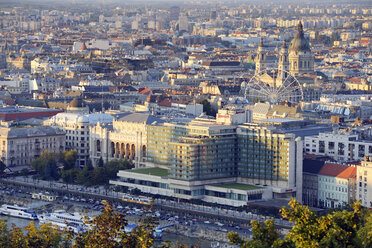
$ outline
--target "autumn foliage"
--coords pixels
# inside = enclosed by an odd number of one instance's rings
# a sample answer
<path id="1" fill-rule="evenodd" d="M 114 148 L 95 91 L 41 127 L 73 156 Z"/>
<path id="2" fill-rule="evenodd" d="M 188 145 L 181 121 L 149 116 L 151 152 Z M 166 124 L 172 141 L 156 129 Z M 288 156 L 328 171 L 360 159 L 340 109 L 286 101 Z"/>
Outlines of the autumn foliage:
<path id="1" fill-rule="evenodd" d="M 264 223 L 260 223 L 256 221 L 251 221 L 252 229 L 252 238 L 249 240 L 244 240 L 235 232 L 229 232 L 228 237 L 231 244 L 238 245 L 243 248 L 297 247 L 302 248 L 329 248 L 327 247 L 363 248 L 372 247 L 372 216 L 370 210 L 363 208 L 359 202 L 353 203 L 351 206 L 352 210 L 335 211 L 325 216 L 319 216 L 313 211 L 306 206 L 301 205 L 298 201 L 292 199 L 289 203 L 290 208 L 283 207 L 280 212 L 283 218 L 288 220 L 294 224 L 292 228 L 287 235 L 281 238 L 272 220 L 268 220 Z"/>

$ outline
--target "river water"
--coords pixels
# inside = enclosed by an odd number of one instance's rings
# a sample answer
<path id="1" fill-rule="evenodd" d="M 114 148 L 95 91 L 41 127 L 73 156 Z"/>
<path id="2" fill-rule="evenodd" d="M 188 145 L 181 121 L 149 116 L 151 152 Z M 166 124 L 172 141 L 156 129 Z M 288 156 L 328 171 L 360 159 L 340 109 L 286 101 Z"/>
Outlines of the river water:
<path id="1" fill-rule="evenodd" d="M 199 247 L 204 248 L 208 248 L 211 246 L 211 242 L 206 240 L 199 240 L 196 238 L 191 238 L 183 235 L 164 232 L 163 231 L 163 236 L 162 241 L 166 241 L 168 240 L 174 243 L 178 242 L 179 244 L 183 244 L 188 246 L 190 247 L 197 244 L 198 246 Z M 14 224 L 16 226 L 22 228 L 26 226 L 30 223 L 30 220 L 0 215 L 0 219 L 6 219 L 7 221 L 8 227 L 9 227 Z M 35 224 L 38 228 L 39 226 L 39 222 L 35 220 Z"/>

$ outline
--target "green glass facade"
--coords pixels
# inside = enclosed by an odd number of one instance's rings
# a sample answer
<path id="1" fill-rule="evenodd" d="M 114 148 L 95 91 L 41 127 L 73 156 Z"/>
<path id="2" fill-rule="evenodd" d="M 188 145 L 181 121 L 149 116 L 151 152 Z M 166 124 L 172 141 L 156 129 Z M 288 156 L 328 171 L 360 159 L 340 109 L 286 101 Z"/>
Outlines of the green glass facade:
<path id="1" fill-rule="evenodd" d="M 169 177 L 181 180 L 204 180 L 217 178 L 236 177 L 255 179 L 259 180 L 260 184 L 262 180 L 269 181 L 287 181 L 289 176 L 290 150 L 289 148 L 290 142 L 294 140 L 294 136 L 290 134 L 283 134 L 271 131 L 265 127 L 253 125 L 232 126 L 212 125 L 177 125 L 169 124 L 148 125 L 147 135 L 148 146 L 147 157 L 148 162 L 168 167 L 170 171 Z"/>
<path id="2" fill-rule="evenodd" d="M 282 134 L 275 133 L 265 128 L 259 127 L 240 127 L 238 133 L 238 150 L 239 156 L 237 165 L 238 169 L 238 176 L 248 178 L 273 181 L 277 180 L 288 181 L 289 159 L 289 143 L 294 137 Z"/>
<path id="3" fill-rule="evenodd" d="M 236 153 L 237 149 L 236 134 L 226 134 L 228 135 L 193 137 L 181 137 L 179 142 L 174 142 L 170 144 L 171 158 L 173 162 L 170 164 L 171 174 L 170 172 L 172 178 L 184 180 L 203 180 L 215 178 L 230 177 L 236 176 L 236 161 L 237 155 Z"/>
<path id="4" fill-rule="evenodd" d="M 171 161 L 169 146 L 171 142 L 177 142 L 181 136 L 185 136 L 188 132 L 186 126 L 181 125 L 167 124 L 161 125 L 147 125 L 147 161 L 159 165 L 168 166 L 172 164 L 172 159 Z"/>

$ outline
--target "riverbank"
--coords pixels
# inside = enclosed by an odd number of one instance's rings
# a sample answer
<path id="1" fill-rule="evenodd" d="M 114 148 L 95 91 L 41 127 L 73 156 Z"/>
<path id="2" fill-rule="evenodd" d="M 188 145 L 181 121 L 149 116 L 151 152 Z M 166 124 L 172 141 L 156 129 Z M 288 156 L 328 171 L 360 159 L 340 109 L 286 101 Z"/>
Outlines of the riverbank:
<path id="1" fill-rule="evenodd" d="M 162 241 L 170 241 L 173 243 L 181 243 L 189 246 L 196 245 L 203 248 L 211 247 L 211 243 L 219 241 L 222 245 L 226 245 L 228 241 L 227 238 L 227 232 L 222 231 L 210 230 L 207 226 L 198 224 L 186 225 L 178 224 L 175 222 L 173 226 L 167 228 L 163 233 L 163 237 Z M 90 216 L 99 214 L 99 211 L 93 211 L 90 205 L 85 203 L 78 203 L 74 204 L 63 202 L 47 202 L 28 198 L 24 198 L 11 195 L 2 195 L 0 198 L 0 204 L 9 204 L 29 207 L 38 214 L 42 213 L 51 212 L 58 210 L 63 210 L 71 212 L 78 212 Z M 10 225 L 15 224 L 16 226 L 23 227 L 29 224 L 29 220 L 20 219 L 6 216 L 2 216 L 2 219 L 8 219 Z M 134 215 L 126 215 L 129 224 L 138 224 L 142 216 Z M 169 221 L 165 220 L 159 220 L 159 226 L 169 224 Z M 37 220 L 36 223 L 38 225 Z"/>

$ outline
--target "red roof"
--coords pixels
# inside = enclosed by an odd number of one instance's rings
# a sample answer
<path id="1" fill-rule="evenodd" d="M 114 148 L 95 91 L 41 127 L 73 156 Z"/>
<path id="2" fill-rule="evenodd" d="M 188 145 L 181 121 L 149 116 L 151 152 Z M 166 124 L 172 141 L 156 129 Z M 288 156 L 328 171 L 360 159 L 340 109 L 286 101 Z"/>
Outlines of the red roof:
<path id="1" fill-rule="evenodd" d="M 361 78 L 349 78 L 348 81 L 355 82 L 361 82 Z"/>
<path id="2" fill-rule="evenodd" d="M 151 93 L 151 89 L 149 88 L 145 88 L 147 89 L 140 90 L 139 93 L 142 94 L 147 94 Z"/>
<path id="3" fill-rule="evenodd" d="M 337 177 L 346 179 L 351 178 L 355 178 L 356 174 L 356 167 L 349 167 L 346 169 L 338 175 L 337 176 Z"/>
<path id="4" fill-rule="evenodd" d="M 350 178 L 355 177 L 356 171 L 356 167 L 351 167 L 344 165 L 329 163 L 325 163 L 321 169 L 318 174 L 321 175 L 336 177 L 345 178 Z"/>
<path id="5" fill-rule="evenodd" d="M 165 99 L 159 103 L 158 104 L 159 106 L 166 107 L 171 107 L 172 102 L 167 99 Z"/>

